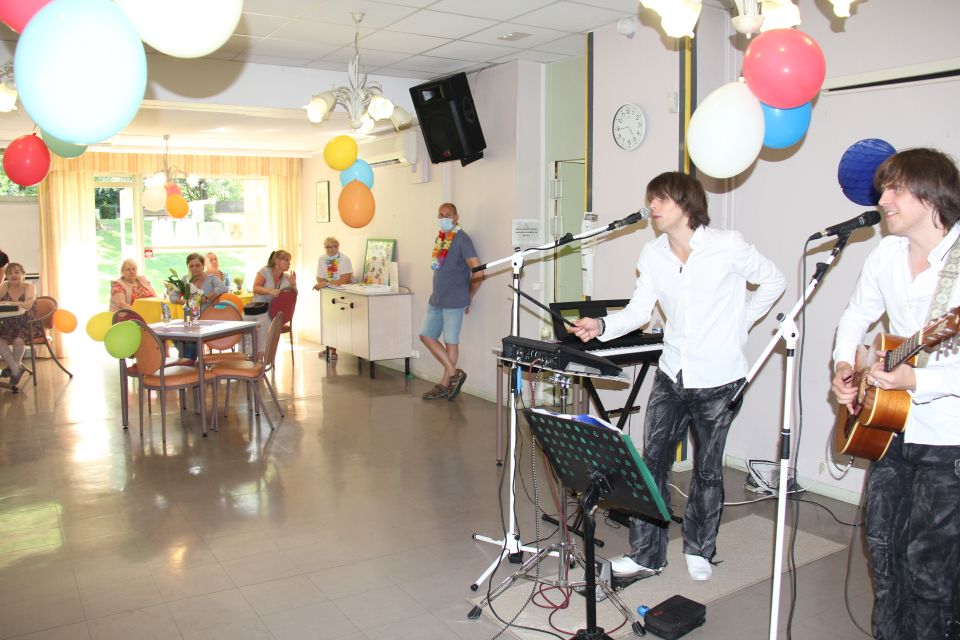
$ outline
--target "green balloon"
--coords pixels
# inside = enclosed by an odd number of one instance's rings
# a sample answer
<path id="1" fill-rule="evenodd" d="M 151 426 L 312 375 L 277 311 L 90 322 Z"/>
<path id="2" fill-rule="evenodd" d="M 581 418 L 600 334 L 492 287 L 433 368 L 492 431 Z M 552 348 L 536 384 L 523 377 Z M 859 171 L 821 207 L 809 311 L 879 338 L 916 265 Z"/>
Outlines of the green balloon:
<path id="1" fill-rule="evenodd" d="M 128 320 L 113 325 L 106 333 L 104 340 L 105 347 L 110 355 L 119 359 L 131 357 L 136 352 L 140 345 L 142 336 L 140 326 L 135 322 Z"/>
<path id="2" fill-rule="evenodd" d="M 63 141 L 42 130 L 40 135 L 50 151 L 63 158 L 75 158 L 86 152 L 87 146 L 75 144 Z"/>

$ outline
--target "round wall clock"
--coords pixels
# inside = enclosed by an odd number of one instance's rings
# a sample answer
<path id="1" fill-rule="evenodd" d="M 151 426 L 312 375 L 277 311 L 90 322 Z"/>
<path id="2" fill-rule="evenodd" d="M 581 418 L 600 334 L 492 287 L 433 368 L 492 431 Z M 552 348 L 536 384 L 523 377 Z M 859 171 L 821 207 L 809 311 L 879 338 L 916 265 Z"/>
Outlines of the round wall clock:
<path id="1" fill-rule="evenodd" d="M 612 133 L 614 140 L 619 147 L 628 151 L 636 149 L 643 141 L 646 129 L 646 122 L 644 113 L 638 105 L 631 103 L 626 103 L 618 108 L 613 119 L 612 128 Z"/>

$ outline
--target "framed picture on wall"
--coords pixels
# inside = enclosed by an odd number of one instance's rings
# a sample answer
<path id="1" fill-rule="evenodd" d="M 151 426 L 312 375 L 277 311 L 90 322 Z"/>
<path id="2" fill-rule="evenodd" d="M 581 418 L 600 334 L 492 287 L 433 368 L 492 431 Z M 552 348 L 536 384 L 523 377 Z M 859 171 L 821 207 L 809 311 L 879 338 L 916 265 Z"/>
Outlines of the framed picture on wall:
<path id="1" fill-rule="evenodd" d="M 329 181 L 318 181 L 316 184 L 316 223 L 326 223 L 330 222 L 330 185 Z"/>
<path id="2" fill-rule="evenodd" d="M 367 239 L 363 270 L 363 284 L 384 285 L 389 285 L 390 263 L 395 260 L 396 239 Z"/>

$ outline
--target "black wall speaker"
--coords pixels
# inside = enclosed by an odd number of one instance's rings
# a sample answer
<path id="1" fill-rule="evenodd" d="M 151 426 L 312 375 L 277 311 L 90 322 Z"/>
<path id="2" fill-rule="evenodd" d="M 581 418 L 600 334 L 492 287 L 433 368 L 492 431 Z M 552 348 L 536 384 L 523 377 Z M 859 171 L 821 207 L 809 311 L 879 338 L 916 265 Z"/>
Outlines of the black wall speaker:
<path id="1" fill-rule="evenodd" d="M 435 164 L 459 159 L 464 166 L 482 157 L 486 145 L 467 79 L 463 72 L 410 88 L 411 95 L 431 161 Z"/>

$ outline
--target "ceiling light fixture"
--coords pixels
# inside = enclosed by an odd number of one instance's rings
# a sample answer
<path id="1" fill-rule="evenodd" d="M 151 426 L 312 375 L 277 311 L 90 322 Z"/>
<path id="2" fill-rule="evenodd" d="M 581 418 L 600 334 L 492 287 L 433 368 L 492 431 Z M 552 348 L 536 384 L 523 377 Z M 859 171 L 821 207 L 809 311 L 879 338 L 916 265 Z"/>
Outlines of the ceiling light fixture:
<path id="1" fill-rule="evenodd" d="M 694 37 L 694 29 L 702 8 L 702 0 L 640 0 L 641 4 L 646 8 L 656 11 L 661 17 L 661 27 L 668 36 L 677 38 L 684 37 Z"/>
<path id="2" fill-rule="evenodd" d="M 18 92 L 14 83 L 14 74 L 12 61 L 10 61 L 0 67 L 0 112 L 9 112 L 16 109 L 16 103 L 18 96 Z"/>
<path id="3" fill-rule="evenodd" d="M 790 28 L 800 24 L 799 8 L 790 0 L 733 0 L 739 14 L 731 20 L 736 31 L 749 37 L 758 33 L 773 29 Z"/>
<path id="4" fill-rule="evenodd" d="M 369 133 L 377 120 L 390 119 L 398 129 L 397 121 L 412 120 L 409 113 L 393 104 L 389 99 L 383 96 L 380 82 L 368 81 L 366 67 L 360 60 L 359 39 L 359 27 L 365 13 L 356 12 L 351 14 L 356 26 L 354 57 L 348 65 L 348 86 L 335 87 L 331 90 L 314 95 L 309 104 L 304 106 L 309 120 L 319 124 L 339 103 L 349 114 L 351 127 L 361 133 Z M 392 118 L 399 109 L 398 120 Z"/>
<path id="5" fill-rule="evenodd" d="M 184 180 L 188 186 L 192 188 L 197 186 L 199 182 L 199 177 L 194 174 L 189 174 L 175 167 L 171 167 L 169 163 L 169 153 L 168 142 L 171 134 L 164 134 L 164 143 L 163 166 L 162 170 L 149 177 L 144 180 L 144 186 L 147 188 L 154 186 L 159 186 L 164 187 L 170 184 L 174 184 L 174 179 L 179 178 Z"/>

